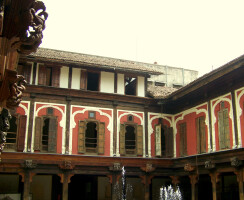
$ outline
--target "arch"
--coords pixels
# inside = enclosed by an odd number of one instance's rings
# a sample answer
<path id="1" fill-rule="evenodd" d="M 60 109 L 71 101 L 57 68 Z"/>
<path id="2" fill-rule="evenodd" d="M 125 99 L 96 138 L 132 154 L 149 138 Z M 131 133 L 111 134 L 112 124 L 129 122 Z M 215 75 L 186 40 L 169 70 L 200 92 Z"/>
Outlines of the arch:
<path id="1" fill-rule="evenodd" d="M 104 116 L 108 118 L 109 122 L 107 126 L 108 131 L 110 131 L 110 155 L 114 154 L 113 153 L 113 137 L 111 137 L 111 133 L 113 133 L 113 126 L 112 121 L 113 113 L 113 111 L 111 115 L 110 115 L 102 111 L 103 110 L 113 110 L 111 109 L 91 107 L 86 106 L 88 107 L 81 106 L 71 105 L 71 112 L 72 112 L 74 107 L 78 108 L 82 108 L 82 110 L 78 110 L 71 114 L 70 117 L 70 128 L 69 133 L 70 131 L 69 142 L 69 154 L 73 153 L 72 152 L 72 144 L 73 130 L 76 126 L 77 124 L 75 122 L 75 116 L 78 114 L 83 114 L 87 111 L 95 111 L 99 112 L 99 114 Z"/>
<path id="2" fill-rule="evenodd" d="M 227 94 L 223 96 L 217 98 L 211 101 L 211 105 L 212 109 L 211 108 L 212 122 L 212 135 L 213 147 L 213 151 L 216 151 L 216 142 L 215 138 L 216 134 L 215 129 L 215 125 L 217 121 L 215 114 L 215 109 L 218 104 L 222 101 L 225 101 L 229 103 L 230 107 L 230 109 L 228 113 L 230 120 L 231 118 L 232 127 L 232 131 L 233 143 L 232 148 L 236 148 L 235 137 L 234 129 L 233 118 L 233 113 L 232 100 L 226 97 L 226 96 L 230 95 L 231 97 L 231 93 L 230 93 L 228 94 Z M 216 101 L 213 105 L 212 104 L 213 101 Z"/>
<path id="3" fill-rule="evenodd" d="M 153 132 L 153 129 L 152 124 L 153 120 L 160 118 L 162 118 L 168 121 L 169 122 L 171 127 L 173 127 L 173 116 L 171 115 L 167 115 L 156 113 L 148 113 L 148 153 L 150 158 L 151 156 L 151 136 Z M 157 115 L 151 118 L 149 117 L 152 115 Z M 166 117 L 172 117 L 172 120 L 171 120 Z"/>
<path id="4" fill-rule="evenodd" d="M 242 108 L 241 107 L 240 101 L 242 96 L 243 96 L 244 92 L 244 87 L 240 89 L 236 91 L 235 90 L 235 95 L 236 111 L 236 118 L 238 122 L 237 125 L 238 141 L 238 148 L 241 148 L 242 146 L 242 141 L 241 126 L 241 122 L 240 118 L 243 112 Z M 241 91 L 240 94 L 237 94 L 238 91 Z"/>
<path id="5" fill-rule="evenodd" d="M 117 139 L 116 152 L 116 156 L 120 156 L 119 149 L 119 138 L 120 126 L 119 126 L 121 118 L 124 116 L 129 115 L 131 115 L 139 118 L 141 125 L 143 125 L 143 146 L 145 146 L 145 139 L 144 134 L 145 136 L 145 131 L 143 119 L 144 119 L 144 114 L 143 112 L 139 112 L 135 113 L 136 112 L 124 110 L 117 110 L 117 117 L 118 115 L 117 124 Z M 119 116 L 118 113 L 118 112 L 122 112 L 120 111 L 125 112 Z M 145 148 L 143 148 L 143 156 L 145 156 Z M 142 114 L 143 116 L 142 117 L 136 113 L 143 113 Z"/>
<path id="6" fill-rule="evenodd" d="M 181 120 L 183 120 L 185 116 L 189 114 L 196 113 L 197 115 L 201 113 L 204 113 L 206 117 L 205 118 L 205 124 L 207 125 L 208 133 L 208 149 L 209 153 L 211 151 L 210 140 L 210 131 L 209 122 L 208 109 L 208 104 L 205 103 L 203 104 L 188 110 L 181 113 L 180 112 L 181 116 L 177 118 L 174 122 L 173 130 L 174 138 L 174 156 L 176 156 L 176 137 L 175 139 L 177 132 L 177 123 Z M 206 109 L 203 108 L 199 109 L 197 109 L 203 106 L 206 105 L 207 107 Z"/>
<path id="7" fill-rule="evenodd" d="M 65 115 L 66 105 L 64 104 L 55 104 L 51 103 L 35 102 L 34 109 L 33 125 L 33 129 L 34 131 L 35 129 L 35 117 L 37 117 L 39 112 L 43 109 L 46 108 L 53 108 L 57 110 L 61 113 L 61 119 L 59 123 L 59 124 L 62 129 L 62 142 L 61 146 L 62 150 L 62 154 L 66 153 L 65 152 L 65 141 L 66 135 L 65 137 L 65 132 L 66 122 L 65 124 L 66 118 L 66 113 Z M 35 151 L 34 150 L 33 148 L 34 144 L 34 137 L 35 132 L 33 131 L 32 144 L 31 152 Z M 37 104 L 41 104 L 43 105 L 36 109 Z M 64 108 L 64 110 L 63 110 L 58 106 L 63 106 Z"/>

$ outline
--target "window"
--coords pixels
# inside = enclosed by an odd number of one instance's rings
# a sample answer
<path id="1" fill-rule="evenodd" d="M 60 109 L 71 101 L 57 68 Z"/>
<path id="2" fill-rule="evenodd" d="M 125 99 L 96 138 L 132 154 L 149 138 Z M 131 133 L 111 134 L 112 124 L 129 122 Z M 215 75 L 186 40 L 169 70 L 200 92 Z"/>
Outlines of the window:
<path id="1" fill-rule="evenodd" d="M 8 149 L 20 151 L 22 151 L 24 150 L 26 129 L 26 124 L 27 116 L 25 115 L 15 115 L 17 116 L 12 115 L 12 117 L 10 120 L 10 128 L 7 133 L 6 139 L 6 143 L 5 148 Z"/>
<path id="2" fill-rule="evenodd" d="M 125 94 L 128 95 L 136 95 L 137 83 L 137 79 L 136 77 L 126 76 L 125 77 Z"/>
<path id="3" fill-rule="evenodd" d="M 173 155 L 173 145 L 174 147 L 173 140 L 173 128 L 171 127 L 167 127 L 165 124 L 165 126 L 159 123 L 159 124 L 155 126 L 155 155 L 159 157 L 172 157 Z"/>
<path id="4" fill-rule="evenodd" d="M 179 84 L 173 84 L 173 88 L 179 89 L 183 87 L 183 85 Z"/>
<path id="5" fill-rule="evenodd" d="M 129 122 L 133 122 L 134 120 L 134 119 L 133 115 L 128 115 L 127 121 Z"/>
<path id="6" fill-rule="evenodd" d="M 230 148 L 230 143 L 229 126 L 229 119 L 228 108 L 226 108 L 224 107 L 224 103 L 220 103 L 220 111 L 218 113 L 218 124 L 219 142 L 219 148 L 222 149 L 226 149 Z"/>
<path id="7" fill-rule="evenodd" d="M 10 122 L 10 128 L 7 132 L 6 141 L 5 148 L 10 149 L 16 150 L 17 138 L 17 123 L 16 123 L 17 121 L 15 116 L 12 116 L 12 117 L 9 122 Z"/>
<path id="8" fill-rule="evenodd" d="M 91 119 L 95 119 L 96 117 L 96 113 L 93 111 L 89 111 L 88 113 L 88 117 Z"/>
<path id="9" fill-rule="evenodd" d="M 46 81 L 45 85 L 48 86 L 52 86 L 52 68 L 51 67 L 47 67 L 46 70 Z"/>
<path id="10" fill-rule="evenodd" d="M 35 122 L 35 131 L 34 146 L 34 150 L 39 151 L 55 153 L 57 152 L 57 117 L 53 116 L 44 116 L 42 117 L 36 117 Z"/>
<path id="11" fill-rule="evenodd" d="M 100 75 L 99 73 L 87 72 L 87 90 L 95 91 L 99 91 L 99 81 Z"/>
<path id="12" fill-rule="evenodd" d="M 105 144 L 104 146 L 105 140 L 105 124 L 104 122 L 94 121 L 95 120 L 91 121 L 87 120 L 89 121 L 79 121 L 78 132 L 78 153 L 93 153 L 104 154 L 104 150 Z"/>
<path id="13" fill-rule="evenodd" d="M 155 86 L 159 86 L 164 87 L 166 84 L 167 83 L 159 82 L 155 82 Z"/>
<path id="14" fill-rule="evenodd" d="M 48 86 L 59 87 L 60 70 L 60 67 L 52 67 L 46 66 L 42 64 L 40 64 L 39 67 L 38 80 L 38 84 L 41 85 Z"/>
<path id="15" fill-rule="evenodd" d="M 125 140 L 125 148 L 126 154 L 135 154 L 136 148 L 136 144 L 135 131 L 135 127 L 130 125 L 129 125 L 127 127 L 126 125 Z"/>
<path id="16" fill-rule="evenodd" d="M 186 123 L 181 123 L 180 125 L 179 123 L 179 127 L 180 141 L 180 156 L 186 156 L 187 154 L 187 134 Z"/>
<path id="17" fill-rule="evenodd" d="M 97 152 L 97 124 L 93 122 L 88 122 L 86 125 L 85 142 L 86 152 L 93 152 L 93 153 Z"/>
<path id="18" fill-rule="evenodd" d="M 206 151 L 206 141 L 205 124 L 205 117 L 200 117 L 196 118 L 196 126 L 197 142 L 197 153 L 205 153 Z"/>
<path id="19" fill-rule="evenodd" d="M 143 129 L 142 125 L 132 124 L 120 124 L 120 154 L 123 155 L 136 155 L 140 156 L 143 155 Z"/>
<path id="20" fill-rule="evenodd" d="M 32 84 L 30 83 L 31 77 L 32 63 L 19 63 L 17 68 L 17 72 L 19 75 L 23 75 L 24 76 L 26 81 L 28 82 L 26 83 Z"/>
<path id="21" fill-rule="evenodd" d="M 81 76 L 80 85 L 80 89 L 88 90 L 93 91 L 99 91 L 100 89 L 100 73 L 96 72 L 88 72 L 85 70 L 81 70 Z"/>

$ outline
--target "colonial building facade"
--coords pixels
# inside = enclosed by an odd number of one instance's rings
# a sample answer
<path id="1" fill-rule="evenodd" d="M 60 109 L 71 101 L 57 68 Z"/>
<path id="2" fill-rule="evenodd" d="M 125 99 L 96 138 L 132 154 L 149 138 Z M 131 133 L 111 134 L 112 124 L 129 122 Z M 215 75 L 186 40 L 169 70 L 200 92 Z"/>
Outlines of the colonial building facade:
<path id="1" fill-rule="evenodd" d="M 0 199 L 7 195 L 14 199 L 56 199 L 97 199 L 101 200 L 118 199 L 121 194 L 121 170 L 124 165 L 126 171 L 127 193 L 127 199 L 159 199 L 159 187 L 171 184 L 175 186 L 179 185 L 183 195 L 183 199 L 243 199 L 243 168 L 244 116 L 243 112 L 244 100 L 244 80 L 242 76 L 244 69 L 244 55 L 177 90 L 162 86 L 149 86 L 147 81 L 150 75 L 156 76 L 162 74 L 155 65 L 48 49 L 39 49 L 36 53 L 21 57 L 18 66 L 18 73 L 24 75 L 28 83 L 22 102 L 17 109 L 13 111 L 4 151 L 1 155 L 0 172 Z"/>

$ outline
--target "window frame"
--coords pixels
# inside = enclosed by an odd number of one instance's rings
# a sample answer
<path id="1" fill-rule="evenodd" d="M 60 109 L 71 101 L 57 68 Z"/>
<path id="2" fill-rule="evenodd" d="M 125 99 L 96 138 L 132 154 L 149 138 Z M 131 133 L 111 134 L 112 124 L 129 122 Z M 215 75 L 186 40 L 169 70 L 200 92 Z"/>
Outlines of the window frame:
<path id="1" fill-rule="evenodd" d="M 105 123 L 95 119 L 88 119 L 90 118 L 83 120 L 78 120 L 78 153 L 81 153 L 89 155 L 97 155 L 101 154 L 101 155 L 105 153 L 105 140 L 106 128 Z M 96 123 L 97 137 L 97 142 L 96 151 L 94 152 L 87 152 L 86 149 L 86 143 L 85 139 L 86 135 L 87 125 L 89 122 L 93 122 Z M 79 125 L 84 122 L 83 126 Z M 82 132 L 79 131 L 80 127 L 82 131 Z M 103 126 L 103 130 L 102 128 Z"/>
<path id="2" fill-rule="evenodd" d="M 124 93 L 125 95 L 134 96 L 138 96 L 138 76 L 133 74 L 124 74 Z M 128 78 L 135 78 L 135 82 L 136 80 L 135 84 L 136 84 L 134 89 L 134 93 L 132 94 L 128 94 L 126 91 L 126 83 L 129 81 L 125 80 Z M 131 82 L 130 82 L 131 84 L 134 80 Z"/>

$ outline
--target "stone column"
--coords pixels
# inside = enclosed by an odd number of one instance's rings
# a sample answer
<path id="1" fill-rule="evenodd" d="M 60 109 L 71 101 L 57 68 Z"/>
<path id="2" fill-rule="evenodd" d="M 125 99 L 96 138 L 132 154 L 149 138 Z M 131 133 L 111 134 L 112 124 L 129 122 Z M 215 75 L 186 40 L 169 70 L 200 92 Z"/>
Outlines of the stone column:
<path id="1" fill-rule="evenodd" d="M 213 200 L 217 200 L 217 183 L 220 181 L 219 177 L 220 173 L 214 172 L 209 174 L 211 178 L 212 187 L 213 199 Z"/>
<path id="2" fill-rule="evenodd" d="M 244 200 L 244 193 L 243 186 L 244 176 L 243 169 L 240 170 L 235 172 L 234 173 L 236 174 L 237 180 L 239 187 L 239 198 L 240 200 Z"/>
<path id="3" fill-rule="evenodd" d="M 198 175 L 194 174 L 195 175 L 189 175 L 190 180 L 191 184 L 191 199 L 193 200 L 197 200 L 198 199 L 197 192 L 196 184 L 198 183 Z"/>

